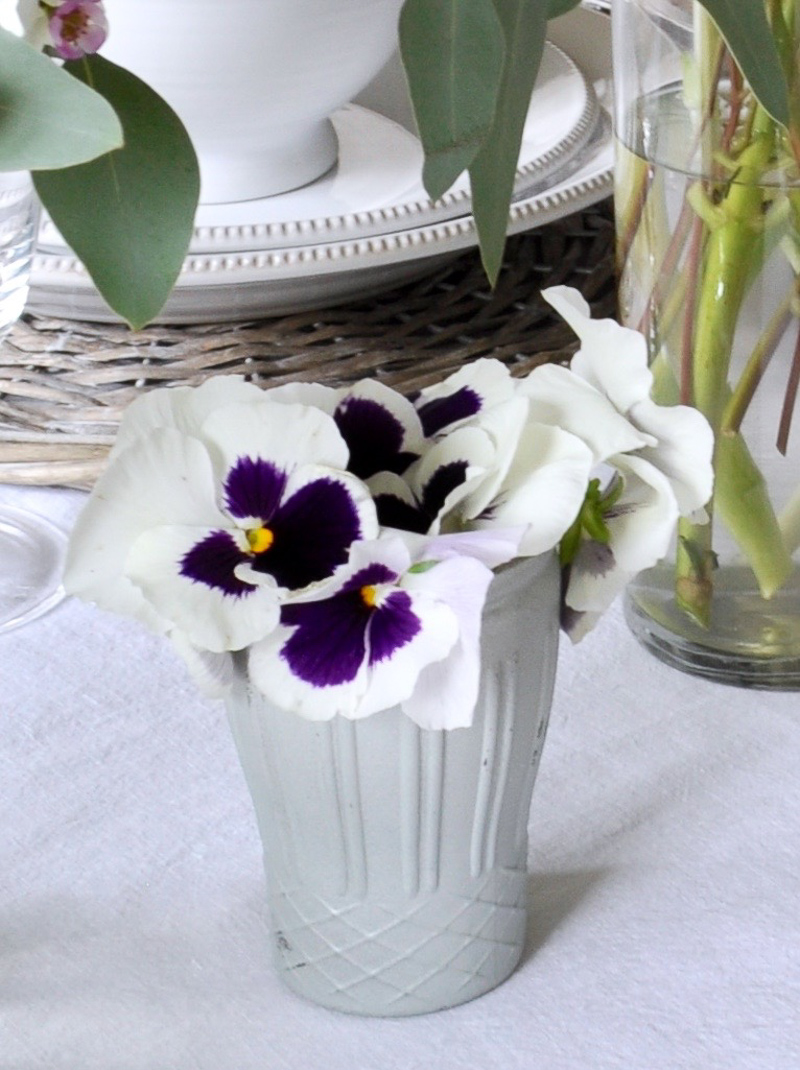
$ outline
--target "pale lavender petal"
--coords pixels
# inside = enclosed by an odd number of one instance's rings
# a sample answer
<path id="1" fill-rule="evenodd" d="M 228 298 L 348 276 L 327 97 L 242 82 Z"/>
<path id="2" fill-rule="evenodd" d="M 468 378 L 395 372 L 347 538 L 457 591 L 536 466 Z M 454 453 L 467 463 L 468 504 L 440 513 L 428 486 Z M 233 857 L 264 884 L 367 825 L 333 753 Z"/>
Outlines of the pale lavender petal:
<path id="1" fill-rule="evenodd" d="M 493 575 L 490 569 L 474 559 L 463 557 L 450 559 L 423 573 L 410 575 L 405 582 L 416 592 L 421 591 L 447 605 L 455 614 L 458 625 L 458 640 L 445 658 L 431 663 L 421 671 L 414 691 L 403 703 L 403 711 L 421 727 L 427 729 L 448 729 L 470 726 L 479 692 L 481 663 L 480 640 L 482 615 L 486 597 Z"/>
<path id="2" fill-rule="evenodd" d="M 421 535 L 405 531 L 398 532 L 411 553 L 414 562 L 455 558 L 473 558 L 492 570 L 517 556 L 526 530 L 524 526 L 504 528 L 493 527 L 472 531 L 461 531 L 435 536 Z"/>

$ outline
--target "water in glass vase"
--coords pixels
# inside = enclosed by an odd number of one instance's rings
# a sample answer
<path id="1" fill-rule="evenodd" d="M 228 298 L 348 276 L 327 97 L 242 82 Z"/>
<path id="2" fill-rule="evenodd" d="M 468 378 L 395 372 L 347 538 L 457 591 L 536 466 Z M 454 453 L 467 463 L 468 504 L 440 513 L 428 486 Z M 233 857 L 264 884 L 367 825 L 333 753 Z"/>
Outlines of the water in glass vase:
<path id="1" fill-rule="evenodd" d="M 616 187 L 621 312 L 624 323 L 642 330 L 648 341 L 657 402 L 694 404 L 706 414 L 715 431 L 715 489 L 705 524 L 700 517 L 681 522 L 671 562 L 646 573 L 629 588 L 626 611 L 631 630 L 656 655 L 684 670 L 736 685 L 781 689 L 800 689 L 800 415 L 798 411 L 800 286 L 800 184 L 772 122 L 736 87 L 718 85 L 718 123 L 702 122 L 687 106 L 684 85 L 675 82 L 635 101 L 618 129 Z"/>

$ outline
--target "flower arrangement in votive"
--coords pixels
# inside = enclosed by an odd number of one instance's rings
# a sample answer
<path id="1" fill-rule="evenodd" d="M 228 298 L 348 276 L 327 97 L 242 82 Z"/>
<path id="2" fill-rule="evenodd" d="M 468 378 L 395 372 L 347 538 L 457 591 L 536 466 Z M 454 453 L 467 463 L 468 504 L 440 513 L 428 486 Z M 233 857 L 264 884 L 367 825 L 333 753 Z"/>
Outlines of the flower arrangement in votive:
<path id="1" fill-rule="evenodd" d="M 305 382 L 265 389 L 236 376 L 211 378 L 200 386 L 154 389 L 134 401 L 125 412 L 110 459 L 72 533 L 66 573 L 67 590 L 104 608 L 129 615 L 170 639 L 206 690 L 221 695 L 231 683 L 235 653 L 246 652 L 249 680 L 275 704 L 310 719 L 359 718 L 396 705 L 425 729 L 468 726 L 479 690 L 481 613 L 494 570 L 517 558 L 558 553 L 563 573 L 562 626 L 574 640 L 584 635 L 631 577 L 664 556 L 680 515 L 701 523 L 711 488 L 712 435 L 704 417 L 689 407 L 654 404 L 643 336 L 610 320 L 593 321 L 579 292 L 556 286 L 543 294 L 582 340 L 569 367 L 545 363 L 519 379 L 492 358 L 473 362 L 411 399 L 370 378 L 340 389 Z"/>

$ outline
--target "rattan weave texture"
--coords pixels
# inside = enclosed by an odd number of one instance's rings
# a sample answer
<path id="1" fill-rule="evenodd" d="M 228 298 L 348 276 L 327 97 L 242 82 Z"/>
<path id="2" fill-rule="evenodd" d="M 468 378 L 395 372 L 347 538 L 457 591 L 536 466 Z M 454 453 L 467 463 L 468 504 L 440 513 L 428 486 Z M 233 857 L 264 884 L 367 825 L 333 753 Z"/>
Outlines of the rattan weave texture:
<path id="1" fill-rule="evenodd" d="M 0 350 L 0 483 L 90 486 L 100 472 L 123 408 L 144 389 L 166 385 L 195 385 L 214 374 L 242 374 L 267 386 L 300 379 L 338 385 L 373 376 L 409 394 L 483 355 L 499 358 L 520 374 L 547 360 L 563 360 L 576 348 L 573 334 L 540 297 L 542 287 L 564 283 L 578 287 L 599 316 L 616 314 L 611 204 L 606 202 L 509 240 L 505 264 L 494 292 L 487 286 L 476 251 L 470 251 L 429 276 L 381 295 L 332 308 L 255 322 L 152 328 L 133 333 L 122 326 L 26 317 L 16 325 Z"/>

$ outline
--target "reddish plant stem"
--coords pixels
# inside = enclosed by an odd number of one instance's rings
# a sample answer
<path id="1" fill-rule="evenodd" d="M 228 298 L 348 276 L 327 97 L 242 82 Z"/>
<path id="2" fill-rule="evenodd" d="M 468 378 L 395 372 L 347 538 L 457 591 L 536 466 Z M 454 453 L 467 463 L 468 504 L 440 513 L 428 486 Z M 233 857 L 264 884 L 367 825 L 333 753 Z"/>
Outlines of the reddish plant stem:
<path id="1" fill-rule="evenodd" d="M 641 319 L 637 327 L 639 332 L 648 337 L 651 327 L 653 310 L 664 302 L 666 296 L 665 287 L 672 281 L 682 251 L 690 230 L 693 214 L 688 202 L 684 201 L 674 230 L 660 267 L 658 275 L 647 302 Z"/>
<path id="2" fill-rule="evenodd" d="M 733 434 L 738 432 L 757 388 L 789 324 L 791 317 L 790 301 L 787 299 L 776 313 L 750 359 L 741 380 L 723 414 L 721 425 L 721 433 Z"/>
<path id="3" fill-rule="evenodd" d="M 778 432 L 777 448 L 782 455 L 786 455 L 793 414 L 800 384 L 800 331 L 799 329 L 795 344 L 792 363 L 787 384 Z"/>
<path id="4" fill-rule="evenodd" d="M 680 214 L 637 329 L 648 338 L 652 324 L 652 311 L 666 299 L 669 286 L 672 281 L 695 215 L 688 203 L 684 200 Z M 727 49 L 723 47 L 720 52 L 714 77 L 714 84 L 718 84 L 726 58 L 731 64 L 731 80 L 735 90 L 732 95 L 730 113 L 722 141 L 725 152 L 729 149 L 739 121 L 743 97 L 741 76 Z M 708 102 L 702 122 L 696 134 L 687 158 L 691 158 L 697 150 L 706 127 L 713 115 L 714 99 L 713 94 Z M 638 226 L 638 221 L 627 240 L 625 256 L 619 262 L 620 271 L 624 264 Z M 637 220 L 641 219 L 644 206 L 644 199 L 637 206 Z"/>
<path id="5" fill-rule="evenodd" d="M 653 180 L 654 174 L 652 167 L 648 167 L 636 195 L 632 213 L 629 219 L 627 227 L 624 233 L 618 236 L 616 250 L 617 271 L 620 278 L 630 254 L 634 239 L 640 228 L 645 207 Z"/>

